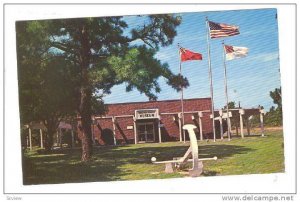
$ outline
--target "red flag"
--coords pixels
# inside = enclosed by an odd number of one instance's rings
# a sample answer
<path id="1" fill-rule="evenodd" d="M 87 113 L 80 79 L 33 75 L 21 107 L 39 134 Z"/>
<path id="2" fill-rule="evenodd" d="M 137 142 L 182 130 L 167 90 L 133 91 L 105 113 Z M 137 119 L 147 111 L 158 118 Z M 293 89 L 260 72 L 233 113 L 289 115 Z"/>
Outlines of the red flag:
<path id="1" fill-rule="evenodd" d="M 202 54 L 193 52 L 184 48 L 180 47 L 180 52 L 181 60 L 182 62 L 190 60 L 202 60 Z"/>

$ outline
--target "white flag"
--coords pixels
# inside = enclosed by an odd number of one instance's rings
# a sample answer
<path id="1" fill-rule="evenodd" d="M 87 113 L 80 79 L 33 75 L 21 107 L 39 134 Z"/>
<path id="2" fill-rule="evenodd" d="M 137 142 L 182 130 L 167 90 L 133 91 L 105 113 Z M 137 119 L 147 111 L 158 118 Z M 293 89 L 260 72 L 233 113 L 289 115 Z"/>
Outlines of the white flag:
<path id="1" fill-rule="evenodd" d="M 225 45 L 226 59 L 227 60 L 232 60 L 238 58 L 246 57 L 248 53 L 248 48 L 244 47 L 240 47 L 234 46 Z"/>

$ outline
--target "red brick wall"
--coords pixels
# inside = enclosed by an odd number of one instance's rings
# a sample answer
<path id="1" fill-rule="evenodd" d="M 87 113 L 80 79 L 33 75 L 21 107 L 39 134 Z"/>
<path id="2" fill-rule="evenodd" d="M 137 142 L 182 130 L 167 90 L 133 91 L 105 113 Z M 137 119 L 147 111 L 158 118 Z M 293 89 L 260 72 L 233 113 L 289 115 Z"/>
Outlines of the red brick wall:
<path id="1" fill-rule="evenodd" d="M 108 111 L 106 115 L 108 116 L 125 115 L 134 115 L 135 110 L 138 109 L 153 109 L 157 108 L 159 109 L 159 113 L 169 113 L 180 112 L 181 110 L 181 104 L 180 100 L 168 100 L 164 101 L 157 101 L 141 102 L 125 103 L 109 104 L 107 105 Z M 209 98 L 200 98 L 198 99 L 188 99 L 184 100 L 184 110 L 185 112 L 190 111 L 199 111 L 210 110 L 211 108 L 211 99 Z"/>
<path id="2" fill-rule="evenodd" d="M 173 120 L 173 116 L 171 115 L 161 115 L 161 119 L 160 123 L 164 125 L 161 129 L 162 135 L 162 141 L 170 141 L 179 139 L 179 129 L 178 122 Z"/>
<path id="3" fill-rule="evenodd" d="M 179 130 L 178 121 L 173 121 L 173 115 L 161 113 L 177 113 L 181 111 L 181 104 L 180 100 L 170 100 L 168 101 L 161 101 L 139 102 L 132 103 L 112 104 L 107 104 L 108 111 L 106 116 L 134 115 L 136 109 L 159 109 L 159 113 L 161 117 L 160 123 L 164 125 L 161 129 L 162 141 L 170 141 L 179 140 Z M 116 117 L 116 140 L 118 144 L 134 143 L 134 129 L 127 129 L 127 126 L 134 126 L 133 117 Z M 97 126 L 94 126 L 94 133 L 95 139 L 100 145 L 106 144 L 103 131 L 113 132 L 113 124 L 111 118 L 101 118 L 97 120 Z M 184 100 L 184 112 L 195 111 L 203 111 L 211 109 L 211 98 L 200 98 L 198 99 L 190 99 Z M 209 112 L 203 114 L 202 123 L 204 138 L 210 136 L 211 138 L 212 128 L 212 123 L 209 117 Z M 192 120 L 192 115 L 194 115 L 190 113 L 185 115 L 185 124 L 194 124 L 199 128 L 199 120 L 195 113 L 195 120 Z M 155 130 L 158 131 L 157 122 L 155 122 Z M 158 132 L 156 132 L 156 141 L 158 141 Z M 197 130 L 197 139 L 200 134 Z M 80 137 L 80 130 L 77 131 Z M 186 137 L 188 138 L 188 134 Z"/>
<path id="4" fill-rule="evenodd" d="M 118 117 L 120 118 L 116 118 L 116 136 L 117 142 L 121 144 L 130 143 L 134 143 L 134 129 L 127 129 L 127 126 L 134 126 L 133 117 Z"/>
<path id="5" fill-rule="evenodd" d="M 212 127 L 213 129 L 212 124 L 212 120 L 210 118 L 210 112 L 205 112 L 204 114 L 203 112 L 203 117 L 201 118 L 202 122 L 202 129 L 204 138 L 206 138 L 206 135 L 208 139 L 208 137 L 212 138 L 212 132 L 213 134 Z"/>

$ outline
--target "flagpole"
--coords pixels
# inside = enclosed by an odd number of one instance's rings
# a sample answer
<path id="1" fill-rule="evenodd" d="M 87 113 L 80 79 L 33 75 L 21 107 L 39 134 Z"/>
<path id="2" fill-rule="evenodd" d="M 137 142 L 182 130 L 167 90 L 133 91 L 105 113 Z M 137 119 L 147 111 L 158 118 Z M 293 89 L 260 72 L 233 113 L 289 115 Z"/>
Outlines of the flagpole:
<path id="1" fill-rule="evenodd" d="M 209 34 L 209 30 L 208 19 L 206 16 L 206 23 L 207 39 L 207 43 L 208 59 L 209 72 L 210 86 L 211 102 L 212 115 L 212 119 L 213 131 L 214 143 L 216 140 L 215 126 L 214 113 L 214 104 L 213 93 L 213 89 L 212 72 L 211 64 L 210 51 Z"/>
<path id="2" fill-rule="evenodd" d="M 183 96 L 183 87 L 181 84 L 181 110 L 182 124 L 180 124 L 182 128 L 184 125 L 184 111 Z M 180 54 L 180 47 L 178 42 L 179 54 L 179 68 L 180 76 L 182 76 L 182 66 Z M 185 141 L 185 131 L 181 128 L 179 129 L 183 132 L 181 133 L 182 135 L 180 137 L 180 142 L 182 142 L 182 136 L 183 134 L 184 143 Z"/>
<path id="3" fill-rule="evenodd" d="M 228 95 L 227 82 L 227 78 L 226 61 L 226 52 L 225 48 L 224 39 L 222 43 L 223 49 L 223 56 L 224 72 L 224 82 L 225 90 L 226 100 L 226 104 L 227 120 L 227 131 L 228 141 L 232 140 L 231 139 L 231 129 L 229 121 L 229 114 L 228 99 Z"/>

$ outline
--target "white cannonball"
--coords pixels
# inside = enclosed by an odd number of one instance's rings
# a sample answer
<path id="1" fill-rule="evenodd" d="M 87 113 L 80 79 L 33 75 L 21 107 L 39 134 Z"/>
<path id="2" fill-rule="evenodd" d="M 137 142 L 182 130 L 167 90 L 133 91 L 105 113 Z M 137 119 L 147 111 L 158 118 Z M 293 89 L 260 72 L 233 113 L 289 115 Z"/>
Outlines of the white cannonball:
<path id="1" fill-rule="evenodd" d="M 155 162 L 156 160 L 155 156 L 154 158 L 153 156 L 151 159 L 152 162 Z"/>

